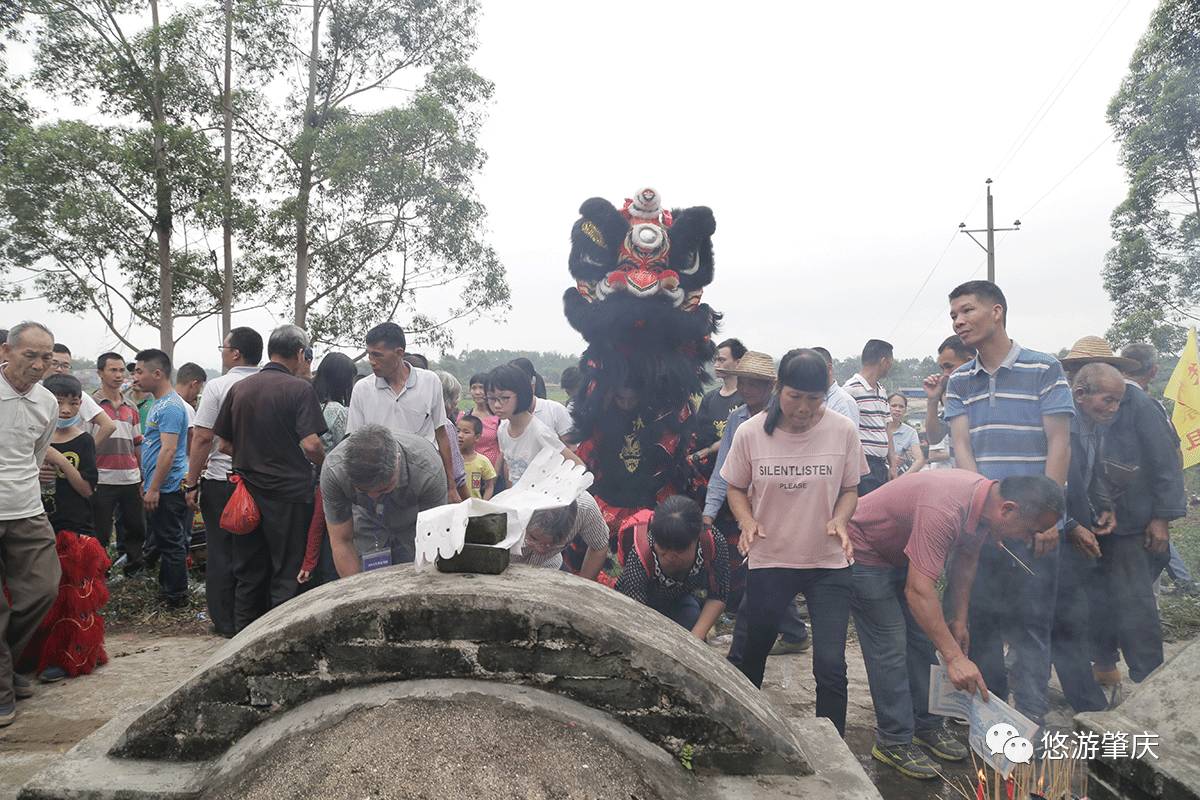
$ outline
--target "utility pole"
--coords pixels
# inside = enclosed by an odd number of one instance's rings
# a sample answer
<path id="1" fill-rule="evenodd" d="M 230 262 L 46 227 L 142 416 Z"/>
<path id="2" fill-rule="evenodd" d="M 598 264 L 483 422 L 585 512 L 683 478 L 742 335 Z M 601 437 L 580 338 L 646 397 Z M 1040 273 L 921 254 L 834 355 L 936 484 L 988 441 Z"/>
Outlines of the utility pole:
<path id="1" fill-rule="evenodd" d="M 961 233 L 965 233 L 979 246 L 987 253 L 988 281 L 995 283 L 995 232 L 1000 231 L 1019 231 L 1021 224 L 1020 220 L 1015 220 L 1012 228 L 994 228 L 993 196 L 991 192 L 992 179 L 988 178 L 985 182 L 987 189 L 986 199 L 987 203 L 987 229 L 966 229 L 966 223 L 962 222 L 959 226 Z M 973 233 L 986 233 L 986 246 L 975 237 Z"/>

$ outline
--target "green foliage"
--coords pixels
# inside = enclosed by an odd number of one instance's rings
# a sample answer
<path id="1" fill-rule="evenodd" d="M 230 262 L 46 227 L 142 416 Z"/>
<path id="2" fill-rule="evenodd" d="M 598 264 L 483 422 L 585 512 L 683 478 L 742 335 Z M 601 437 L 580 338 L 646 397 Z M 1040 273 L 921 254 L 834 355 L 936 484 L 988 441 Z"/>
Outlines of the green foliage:
<path id="1" fill-rule="evenodd" d="M 484 209 L 477 199 L 471 179 L 485 159 L 476 142 L 484 105 L 490 98 L 493 87 L 465 64 L 476 47 L 474 27 L 477 10 L 475 0 L 316 0 L 311 11 L 300 14 L 308 43 L 317 57 L 310 74 L 308 59 L 297 60 L 288 101 L 281 107 L 262 102 L 244 112 L 248 129 L 275 146 L 269 168 L 279 190 L 256 233 L 256 265 L 272 277 L 272 297 L 280 303 L 296 299 L 296 317 L 321 344 L 359 345 L 369 326 L 398 316 L 414 344 L 443 348 L 452 344 L 448 322 L 507 306 L 509 291 L 498 257 L 485 240 Z M 439 312 L 417 311 L 416 297 L 442 287 L 453 287 L 454 303 Z M 364 111 L 354 105 L 365 97 L 397 89 L 408 92 L 405 104 Z M 314 44 L 310 33 L 315 24 L 321 33 Z"/>
<path id="2" fill-rule="evenodd" d="M 495 367 L 508 363 L 516 358 L 523 357 L 531 361 L 548 384 L 557 384 L 563 370 L 570 366 L 578 366 L 579 356 L 552 352 L 523 351 L 502 349 L 496 350 L 477 350 L 462 351 L 457 355 L 447 354 L 436 360 L 431 359 L 431 367 L 449 372 L 459 379 L 464 388 L 464 392 L 468 388 L 470 377 L 475 374 L 488 372 Z"/>
<path id="3" fill-rule="evenodd" d="M 941 371 L 932 355 L 921 359 L 895 359 L 891 373 L 881 382 L 890 390 L 897 390 L 903 388 L 919 388 L 924 378 Z M 861 364 L 859 357 L 853 357 L 842 359 L 834 359 L 834 374 L 839 383 L 843 383 L 859 371 Z"/>
<path id="4" fill-rule="evenodd" d="M 1185 337 L 1184 323 L 1194 323 L 1200 298 L 1200 0 L 1162 0 L 1130 63 L 1130 69 L 1108 110 L 1108 120 L 1120 145 L 1129 184 L 1128 195 L 1112 214 L 1113 238 L 1118 242 L 1107 255 L 1104 273 L 1105 286 L 1115 306 L 1115 322 L 1107 336 L 1114 345 L 1147 340 L 1164 350 L 1177 351 Z"/>
<path id="5" fill-rule="evenodd" d="M 685 743 L 680 754 L 680 763 L 683 768 L 689 771 L 693 771 L 693 765 L 694 747 L 689 743 Z"/>

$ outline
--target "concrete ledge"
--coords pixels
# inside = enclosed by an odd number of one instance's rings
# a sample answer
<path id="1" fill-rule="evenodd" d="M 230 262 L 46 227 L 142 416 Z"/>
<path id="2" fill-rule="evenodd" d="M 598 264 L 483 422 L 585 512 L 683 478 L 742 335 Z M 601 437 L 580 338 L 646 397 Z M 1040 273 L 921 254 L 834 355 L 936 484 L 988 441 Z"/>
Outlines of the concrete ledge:
<path id="1" fill-rule="evenodd" d="M 661 615 L 609 589 L 557 571 L 516 566 L 496 576 L 446 575 L 399 566 L 329 583 L 270 612 L 222 648 L 186 682 L 131 723 L 110 750 L 113 757 L 167 762 L 210 761 L 262 724 L 316 698 L 356 687 L 393 681 L 456 678 L 525 685 L 553 692 L 607 713 L 676 757 L 689 747 L 695 766 L 728 774 L 812 774 L 813 767 L 793 729 L 743 675 L 680 627 L 665 622 Z"/>
<path id="2" fill-rule="evenodd" d="M 1196 676 L 1200 674 L 1200 642 L 1193 642 L 1150 675 L 1114 710 L 1079 714 L 1075 718 L 1076 730 L 1103 736 L 1105 732 L 1132 734 L 1158 734 L 1157 758 L 1144 755 L 1140 758 L 1094 758 L 1089 765 L 1089 796 L 1096 800 L 1140 800 L 1153 798 L 1167 800 L 1200 800 L 1200 712 L 1196 704 Z"/>
<path id="3" fill-rule="evenodd" d="M 799 798 L 853 800 L 877 800 L 880 796 L 830 723 L 822 719 L 791 720 L 795 732 L 808 743 L 818 771 L 812 776 L 736 776 L 688 773 L 671 755 L 646 741 L 613 717 L 548 691 L 489 682 L 454 680 L 424 680 L 388 683 L 322 696 L 265 722 L 216 759 L 208 762 L 157 762 L 113 757 L 107 752 L 136 711 L 114 719 L 25 786 L 19 800 L 135 800 L 154 798 L 195 798 L 233 786 L 278 746 L 285 745 L 292 737 L 329 728 L 356 711 L 412 700 L 439 699 L 512 705 L 560 722 L 574 723 L 622 753 L 638 773 L 665 800 L 767 800 L 771 798 Z"/>

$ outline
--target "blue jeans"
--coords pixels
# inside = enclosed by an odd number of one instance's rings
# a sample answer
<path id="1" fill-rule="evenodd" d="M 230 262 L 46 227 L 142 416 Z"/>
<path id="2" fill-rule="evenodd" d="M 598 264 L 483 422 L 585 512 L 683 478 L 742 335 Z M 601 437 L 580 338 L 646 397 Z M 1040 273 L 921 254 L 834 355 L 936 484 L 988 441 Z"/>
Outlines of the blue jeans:
<path id="1" fill-rule="evenodd" d="M 658 611 L 682 626 L 690 632 L 695 626 L 701 614 L 701 604 L 698 598 L 690 593 L 685 593 L 663 607 L 653 606 Z"/>
<path id="2" fill-rule="evenodd" d="M 847 702 L 847 674 L 845 651 L 852 587 L 850 567 L 838 569 L 810 569 L 764 568 L 749 570 L 746 591 L 746 607 L 740 617 L 747 616 L 747 635 L 741 663 L 736 665 L 756 686 L 761 687 L 767 656 L 778 634 L 780 621 L 787 607 L 800 592 L 805 596 L 810 616 L 813 644 L 813 674 L 816 685 L 816 716 L 829 718 L 844 737 Z"/>
<path id="3" fill-rule="evenodd" d="M 904 593 L 908 568 L 857 564 L 853 565 L 853 590 L 851 609 L 861 647 L 877 722 L 876 741 L 884 747 L 911 743 L 914 733 L 932 730 L 941 727 L 941 718 L 928 712 L 930 666 L 936 662 L 935 648 L 908 608 Z"/>
<path id="4" fill-rule="evenodd" d="M 161 492 L 157 509 L 147 514 L 147 541 L 153 544 L 159 555 L 159 596 L 173 601 L 183 601 L 187 595 L 187 571 L 186 564 L 188 544 L 187 533 L 187 524 L 190 514 L 183 491 Z"/>
<path id="5" fill-rule="evenodd" d="M 983 545 L 971 594 L 969 613 L 970 645 L 968 656 L 978 666 L 990 691 L 1005 700 L 1011 691 L 1015 708 L 1040 726 L 1048 707 L 1047 688 L 1051 667 L 1051 637 L 1055 615 L 1059 554 L 1064 545 L 1060 540 L 1059 549 L 1036 559 L 1030 544 L 1009 540 L 1006 545 L 1036 574 L 1031 576 L 1006 553 L 989 541 Z M 1004 664 L 1004 641 L 1014 649 L 1016 660 L 1010 677 Z"/>
<path id="6" fill-rule="evenodd" d="M 1169 545 L 1169 559 L 1166 569 L 1167 573 L 1176 584 L 1183 583 L 1194 583 L 1193 577 L 1172 541 Z"/>

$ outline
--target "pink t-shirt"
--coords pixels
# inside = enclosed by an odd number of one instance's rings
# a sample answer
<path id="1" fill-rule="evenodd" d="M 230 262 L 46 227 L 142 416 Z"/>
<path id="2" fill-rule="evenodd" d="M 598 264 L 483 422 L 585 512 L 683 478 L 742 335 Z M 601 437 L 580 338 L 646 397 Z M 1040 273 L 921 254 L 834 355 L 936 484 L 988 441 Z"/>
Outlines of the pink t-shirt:
<path id="1" fill-rule="evenodd" d="M 943 571 L 947 556 L 955 544 L 978 547 L 986 534 L 980 520 L 988 492 L 995 482 L 977 473 L 959 469 L 943 469 L 907 474 L 886 484 L 860 499 L 848 529 L 857 563 L 874 566 L 910 566 L 934 581 Z"/>
<path id="2" fill-rule="evenodd" d="M 825 532 L 841 489 L 856 486 L 868 469 L 856 425 L 843 416 L 825 409 L 822 418 L 807 433 L 788 433 L 778 428 L 769 436 L 764 429 L 766 413 L 760 413 L 738 427 L 720 474 L 731 486 L 748 489 L 753 515 L 766 537 L 755 542 L 750 552 L 749 568 L 845 568 L 848 564 L 838 540 Z"/>
<path id="3" fill-rule="evenodd" d="M 499 417 L 492 415 L 477 417 L 482 421 L 483 431 L 477 438 L 475 447 L 476 451 L 487 457 L 494 467 L 498 466 L 501 455 L 497 432 L 500 421 Z"/>

